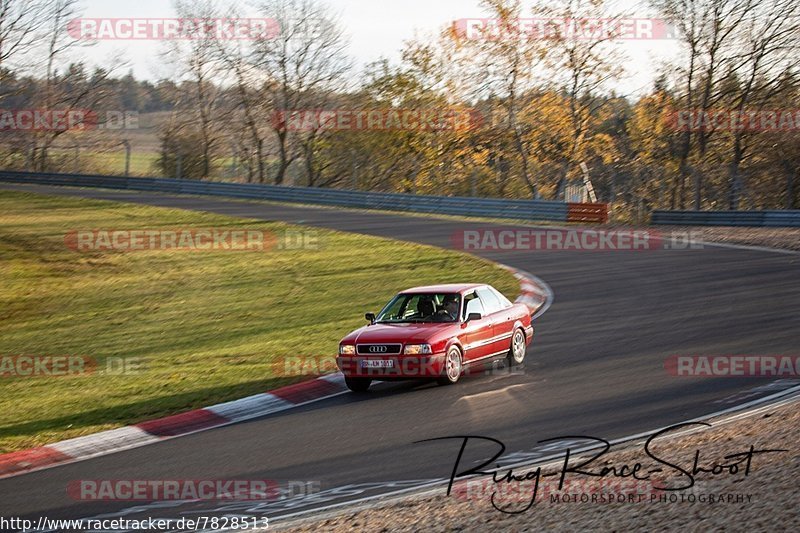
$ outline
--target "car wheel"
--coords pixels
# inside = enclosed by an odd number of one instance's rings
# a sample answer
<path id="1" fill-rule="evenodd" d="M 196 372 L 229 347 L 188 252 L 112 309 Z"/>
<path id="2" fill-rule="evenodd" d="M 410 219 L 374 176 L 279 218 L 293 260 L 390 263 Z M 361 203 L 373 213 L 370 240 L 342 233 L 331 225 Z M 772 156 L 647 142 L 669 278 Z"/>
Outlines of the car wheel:
<path id="1" fill-rule="evenodd" d="M 372 379 L 368 378 L 345 377 L 345 383 L 348 388 L 349 389 L 354 392 L 366 392 L 371 384 Z"/>
<path id="2" fill-rule="evenodd" d="M 522 365 L 526 354 L 525 335 L 521 329 L 517 329 L 513 335 L 510 349 L 508 353 L 508 363 L 513 367 Z"/>
<path id="3" fill-rule="evenodd" d="M 437 380 L 441 385 L 447 385 L 456 383 L 459 379 L 462 373 L 462 359 L 461 352 L 458 347 L 452 346 L 447 353 L 445 361 L 444 375 Z"/>

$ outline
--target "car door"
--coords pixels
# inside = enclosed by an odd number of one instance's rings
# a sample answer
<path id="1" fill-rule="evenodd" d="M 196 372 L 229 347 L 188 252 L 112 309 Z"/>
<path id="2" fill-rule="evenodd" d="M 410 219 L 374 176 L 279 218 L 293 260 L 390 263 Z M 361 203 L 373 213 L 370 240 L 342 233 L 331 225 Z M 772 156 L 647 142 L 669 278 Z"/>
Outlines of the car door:
<path id="1" fill-rule="evenodd" d="M 464 297 L 464 307 L 462 319 L 465 319 L 471 313 L 481 313 L 481 319 L 477 320 L 472 320 L 462 325 L 464 331 L 462 339 L 462 343 L 465 349 L 464 358 L 466 362 L 477 360 L 490 354 L 492 349 L 493 325 L 490 317 L 485 316 L 485 311 L 482 303 L 476 292 L 477 291 L 468 292 Z"/>
<path id="2" fill-rule="evenodd" d="M 485 311 L 492 324 L 492 341 L 489 346 L 488 354 L 496 354 L 499 352 L 507 351 L 510 347 L 513 324 L 512 309 L 504 307 L 503 303 L 489 287 L 483 287 L 476 290 L 481 301 Z"/>

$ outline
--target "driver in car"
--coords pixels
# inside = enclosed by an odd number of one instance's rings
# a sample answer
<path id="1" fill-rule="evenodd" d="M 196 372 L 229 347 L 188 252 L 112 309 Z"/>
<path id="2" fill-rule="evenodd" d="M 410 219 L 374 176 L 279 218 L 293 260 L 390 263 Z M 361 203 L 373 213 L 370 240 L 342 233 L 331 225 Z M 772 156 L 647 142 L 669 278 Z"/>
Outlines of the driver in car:
<path id="1" fill-rule="evenodd" d="M 447 294 L 444 298 L 442 307 L 439 311 L 440 316 L 442 316 L 446 319 L 454 321 L 458 321 L 459 303 L 459 297 L 455 294 Z"/>

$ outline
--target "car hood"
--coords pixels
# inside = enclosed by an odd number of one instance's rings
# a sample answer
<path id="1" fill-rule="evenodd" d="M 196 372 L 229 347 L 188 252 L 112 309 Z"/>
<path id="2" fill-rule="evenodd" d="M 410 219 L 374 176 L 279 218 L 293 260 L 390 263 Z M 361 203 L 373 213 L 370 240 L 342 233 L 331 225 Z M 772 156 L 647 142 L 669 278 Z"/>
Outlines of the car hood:
<path id="1" fill-rule="evenodd" d="M 396 324 L 375 324 L 362 327 L 350 333 L 343 341 L 356 343 L 421 342 L 433 342 L 437 338 L 445 334 L 453 328 L 455 324 L 445 323 L 398 323 Z"/>

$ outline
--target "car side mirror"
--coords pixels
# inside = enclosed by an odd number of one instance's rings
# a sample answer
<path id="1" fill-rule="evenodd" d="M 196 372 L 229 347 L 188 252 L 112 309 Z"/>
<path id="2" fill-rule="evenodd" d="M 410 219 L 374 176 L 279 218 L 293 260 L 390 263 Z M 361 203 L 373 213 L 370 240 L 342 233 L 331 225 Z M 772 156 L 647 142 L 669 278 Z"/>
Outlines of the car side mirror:
<path id="1" fill-rule="evenodd" d="M 479 313 L 474 312 L 468 314 L 466 321 L 467 322 L 475 320 L 480 320 L 483 316 Z"/>
<path id="2" fill-rule="evenodd" d="M 369 312 L 365 314 L 365 318 L 371 323 L 369 324 L 374 324 L 375 322 L 376 317 L 374 313 Z"/>

